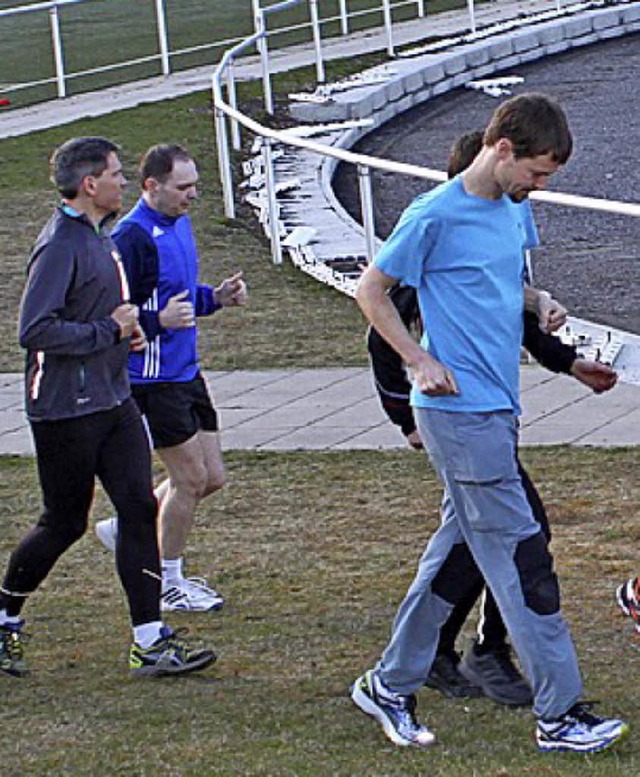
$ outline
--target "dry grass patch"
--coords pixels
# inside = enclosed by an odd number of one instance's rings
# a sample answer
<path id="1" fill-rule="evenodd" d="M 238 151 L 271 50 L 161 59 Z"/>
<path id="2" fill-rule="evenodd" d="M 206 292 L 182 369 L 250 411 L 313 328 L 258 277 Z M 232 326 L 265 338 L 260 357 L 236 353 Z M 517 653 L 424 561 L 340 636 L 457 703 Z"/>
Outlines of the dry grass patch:
<path id="1" fill-rule="evenodd" d="M 211 576 L 229 600 L 223 614 L 169 617 L 171 625 L 187 625 L 196 639 L 215 645 L 220 661 L 203 675 L 176 681 L 136 682 L 126 675 L 128 627 L 111 557 L 90 534 L 64 558 L 25 610 L 32 636 L 27 648 L 33 674 L 22 682 L 0 676 L 5 702 L 0 717 L 4 735 L 3 774 L 28 775 L 346 775 L 512 776 L 519 775 L 634 775 L 640 773 L 640 747 L 636 734 L 616 752 L 593 757 L 545 757 L 534 750 L 530 712 L 504 710 L 485 700 L 453 703 L 426 689 L 420 695 L 420 711 L 440 736 L 441 744 L 428 752 L 398 750 L 386 741 L 378 727 L 354 709 L 346 694 L 351 680 L 374 661 L 386 641 L 394 612 L 413 574 L 419 552 L 438 519 L 439 487 L 421 455 L 405 452 L 228 454 L 229 485 L 202 506 L 190 544 L 189 570 Z M 631 628 L 617 615 L 612 596 L 616 583 L 637 571 L 637 450 L 595 451 L 554 448 L 524 451 L 524 460 L 547 502 L 554 533 L 554 548 L 563 588 L 565 607 L 577 643 L 589 697 L 601 698 L 603 709 L 637 721 L 640 694 L 633 680 L 638 659 Z M 3 566 L 14 542 L 39 511 L 39 498 L 32 461 L 5 459 L 0 462 L 0 489 L 5 519 L 0 545 L 0 562 Z M 105 516 L 110 510 L 99 494 L 94 518 Z"/>

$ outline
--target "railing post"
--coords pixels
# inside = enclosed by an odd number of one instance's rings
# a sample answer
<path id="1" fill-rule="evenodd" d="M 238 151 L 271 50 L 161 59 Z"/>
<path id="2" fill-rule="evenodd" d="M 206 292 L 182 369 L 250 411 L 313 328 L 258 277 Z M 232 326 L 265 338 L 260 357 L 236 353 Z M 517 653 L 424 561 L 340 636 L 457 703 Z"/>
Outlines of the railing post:
<path id="1" fill-rule="evenodd" d="M 263 96 L 266 112 L 273 116 L 274 110 L 270 76 L 268 54 L 268 49 L 266 37 L 266 28 L 264 14 L 260 7 L 260 0 L 252 0 L 254 15 L 254 21 L 255 33 L 262 35 L 257 42 L 258 51 L 260 56 L 263 86 Z"/>
<path id="2" fill-rule="evenodd" d="M 474 0 L 468 0 L 467 4 L 468 6 L 470 21 L 470 28 L 472 33 L 475 34 L 476 30 L 475 11 L 475 7 Z"/>
<path id="3" fill-rule="evenodd" d="M 417 13 L 419 18 L 424 18 L 426 14 L 425 13 L 425 1 L 423 0 L 416 0 L 417 8 Z"/>
<path id="4" fill-rule="evenodd" d="M 227 93 L 229 105 L 234 111 L 237 110 L 237 98 L 235 86 L 234 69 L 234 63 L 230 61 L 227 68 Z M 231 130 L 232 144 L 234 150 L 241 150 L 241 138 L 239 122 L 234 117 L 229 117 Z"/>
<path id="5" fill-rule="evenodd" d="M 365 234 L 367 259 L 369 264 L 373 261 L 376 251 L 375 218 L 374 219 L 373 201 L 371 181 L 371 172 L 369 166 L 358 165 L 357 169 L 359 188 L 361 209 Z"/>
<path id="6" fill-rule="evenodd" d="M 310 12 L 315 52 L 316 68 L 316 76 L 318 84 L 324 84 L 325 80 L 325 76 L 324 65 L 322 55 L 321 38 L 321 34 L 318 10 L 318 4 L 317 0 L 309 0 Z"/>
<path id="7" fill-rule="evenodd" d="M 170 72 L 169 49 L 165 15 L 164 0 L 155 0 L 156 21 L 161 61 L 162 72 L 164 76 L 168 76 Z"/>
<path id="8" fill-rule="evenodd" d="M 216 107 L 214 112 L 219 169 L 223 196 L 225 216 L 231 219 L 235 218 L 235 206 L 233 192 L 233 184 L 228 141 L 226 119 L 225 113 L 221 109 Z"/>
<path id="9" fill-rule="evenodd" d="M 339 0 L 340 15 L 341 23 L 341 30 L 343 35 L 349 34 L 349 24 L 347 8 L 347 0 Z"/>
<path id="10" fill-rule="evenodd" d="M 283 262 L 279 230 L 278 209 L 278 205 L 276 197 L 276 185 L 272 154 L 272 142 L 271 138 L 264 137 L 262 142 L 263 160 L 265 176 L 265 184 L 267 196 L 269 225 L 269 231 L 273 264 L 279 265 Z"/>
<path id="11" fill-rule="evenodd" d="M 60 26 L 58 6 L 56 5 L 49 10 L 50 23 L 57 85 L 57 93 L 59 98 L 64 98 L 66 94 L 65 72 L 64 65 L 64 57 Z"/>
<path id="12" fill-rule="evenodd" d="M 395 56 L 395 52 L 393 40 L 391 7 L 390 0 L 383 0 L 383 10 L 384 24 L 387 36 L 387 52 L 390 58 Z"/>

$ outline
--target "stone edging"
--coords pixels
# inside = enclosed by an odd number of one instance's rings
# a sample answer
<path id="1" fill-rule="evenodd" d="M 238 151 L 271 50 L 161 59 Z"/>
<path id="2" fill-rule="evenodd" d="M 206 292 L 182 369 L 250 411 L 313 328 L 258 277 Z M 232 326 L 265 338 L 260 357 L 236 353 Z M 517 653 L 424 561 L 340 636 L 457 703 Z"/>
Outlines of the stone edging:
<path id="1" fill-rule="evenodd" d="M 467 42 L 437 53 L 427 53 L 411 58 L 400 58 L 367 72 L 387 70 L 385 82 L 365 83 L 339 92 L 325 103 L 299 102 L 290 105 L 290 113 L 298 121 L 315 124 L 369 120 L 368 126 L 346 129 L 334 129 L 320 134 L 319 139 L 328 145 L 349 149 L 365 136 L 409 109 L 475 80 L 486 78 L 497 72 L 568 50 L 640 31 L 640 2 L 584 10 L 569 15 L 536 22 L 474 42 Z M 366 257 L 364 229 L 342 206 L 333 192 L 332 182 L 339 160 L 295 147 L 286 147 L 286 151 L 275 164 L 276 180 L 281 184 L 294 177 L 295 183 L 279 201 L 281 231 L 284 235 L 297 226 L 308 226 L 317 230 L 317 240 L 311 245 L 288 249 L 292 260 L 302 270 L 352 296 L 360 273 L 351 271 L 353 264 Z M 330 269 L 326 262 L 343 262 L 348 272 Z"/>

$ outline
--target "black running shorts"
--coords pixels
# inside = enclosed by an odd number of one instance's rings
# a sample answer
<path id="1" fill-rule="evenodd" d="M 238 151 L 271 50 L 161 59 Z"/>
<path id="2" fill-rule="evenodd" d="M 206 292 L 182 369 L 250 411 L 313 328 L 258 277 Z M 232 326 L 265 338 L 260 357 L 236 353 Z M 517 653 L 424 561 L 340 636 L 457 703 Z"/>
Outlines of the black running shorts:
<path id="1" fill-rule="evenodd" d="M 154 448 L 166 448 L 182 444 L 196 434 L 200 430 L 218 432 L 218 422 L 216 410 L 213 406 L 204 379 L 199 375 L 189 382 L 168 382 L 140 385 L 132 385 L 132 393 L 148 426 Z"/>

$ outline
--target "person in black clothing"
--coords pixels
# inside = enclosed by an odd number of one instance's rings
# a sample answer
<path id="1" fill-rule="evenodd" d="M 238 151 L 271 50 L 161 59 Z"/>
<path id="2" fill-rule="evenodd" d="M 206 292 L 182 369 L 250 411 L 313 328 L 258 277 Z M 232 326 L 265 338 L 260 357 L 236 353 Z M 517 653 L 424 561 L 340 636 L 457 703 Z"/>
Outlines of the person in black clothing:
<path id="1" fill-rule="evenodd" d="M 487 589 L 484 595 L 477 637 L 462 659 L 456 650 L 456 640 L 467 617 L 483 592 L 484 585 L 482 581 L 455 607 L 441 631 L 438 652 L 426 684 L 449 697 L 470 697 L 484 695 L 499 703 L 515 706 L 529 705 L 532 700 L 531 689 L 511 660 L 510 649 L 506 640 L 507 632 L 493 597 Z M 367 336 L 367 344 L 376 388 L 383 408 L 392 422 L 399 427 L 412 447 L 420 450 L 422 446 L 409 401 L 411 386 L 401 358 L 374 328 L 370 326 Z M 598 393 L 611 389 L 616 384 L 617 374 L 609 366 L 581 358 L 574 347 L 568 346 L 556 336 L 543 332 L 535 313 L 525 312 L 523 345 L 541 365 L 554 372 L 569 374 Z M 482 132 L 465 134 L 454 144 L 448 164 L 449 178 L 464 170 L 479 151 L 482 144 Z M 420 330 L 418 302 L 415 289 L 398 285 L 390 290 L 389 295 L 408 329 Z M 519 462 L 520 477 L 535 518 L 540 524 L 547 539 L 551 537 L 547 515 L 539 495 L 523 467 Z"/>
<path id="2" fill-rule="evenodd" d="M 0 591 L 0 670 L 19 678 L 28 672 L 23 656 L 21 611 L 28 596 L 37 589 L 63 553 L 85 533 L 97 476 L 117 509 L 120 525 L 115 564 L 128 601 L 133 631 L 130 661 L 131 674 L 159 676 L 202 669 L 216 659 L 212 650 L 191 650 L 160 620 L 160 568 L 156 528 L 157 504 L 153 493 L 150 450 L 140 414 L 130 392 L 127 365 L 129 349 L 144 349 L 147 343 L 138 322 L 138 308 L 129 302 L 128 287 L 117 249 L 106 230 L 106 224 L 121 205 L 126 182 L 115 144 L 103 138 L 75 138 L 62 145 L 52 157 L 52 178 L 63 199 L 40 234 L 30 256 L 27 281 L 19 312 L 19 340 L 26 352 L 26 408 L 34 440 L 44 509 L 36 525 L 23 538 L 12 553 Z"/>

